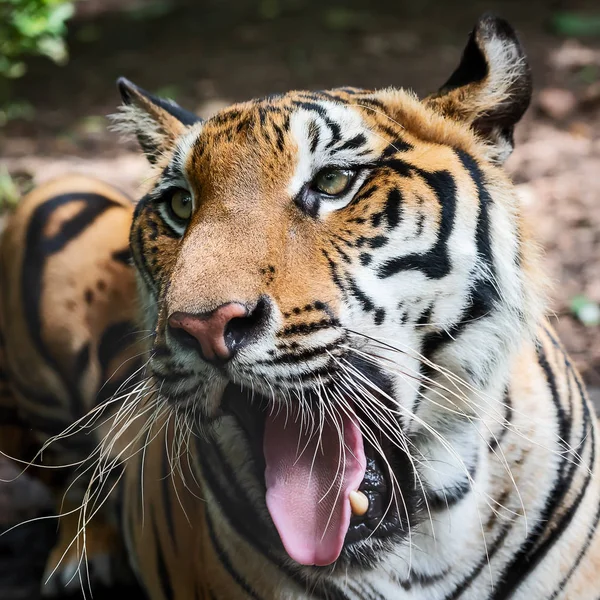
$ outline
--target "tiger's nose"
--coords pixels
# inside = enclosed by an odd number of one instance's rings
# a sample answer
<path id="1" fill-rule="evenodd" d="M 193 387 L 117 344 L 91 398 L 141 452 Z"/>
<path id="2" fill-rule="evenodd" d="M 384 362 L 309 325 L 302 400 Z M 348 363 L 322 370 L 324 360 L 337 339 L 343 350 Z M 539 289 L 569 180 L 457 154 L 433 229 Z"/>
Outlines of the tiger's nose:
<path id="1" fill-rule="evenodd" d="M 181 345 L 200 351 L 202 358 L 209 362 L 225 362 L 231 359 L 236 352 L 247 344 L 263 330 L 268 320 L 268 303 L 261 299 L 251 311 L 241 303 L 233 302 L 227 303 L 210 312 L 198 314 L 180 312 L 176 312 L 170 315 L 168 322 L 170 333 Z"/>

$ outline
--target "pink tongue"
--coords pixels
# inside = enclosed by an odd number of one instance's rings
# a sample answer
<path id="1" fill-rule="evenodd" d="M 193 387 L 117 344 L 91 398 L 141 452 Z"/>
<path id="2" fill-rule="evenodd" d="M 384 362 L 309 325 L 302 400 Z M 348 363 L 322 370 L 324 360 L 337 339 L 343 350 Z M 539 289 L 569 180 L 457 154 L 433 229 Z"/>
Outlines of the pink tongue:
<path id="1" fill-rule="evenodd" d="M 340 448 L 340 435 L 335 425 L 324 423 L 320 445 L 318 432 L 311 437 L 307 430 L 310 426 L 301 428 L 300 419 L 288 418 L 283 410 L 278 415 L 267 417 L 264 438 L 264 452 L 266 463 L 265 477 L 267 490 L 266 501 L 269 512 L 289 556 L 300 564 L 325 566 L 332 563 L 339 557 L 349 525 L 351 514 L 349 495 L 352 490 L 357 490 L 365 475 L 366 463 L 362 436 L 358 425 L 345 415 L 338 427 L 343 428 L 343 443 L 346 448 Z"/>

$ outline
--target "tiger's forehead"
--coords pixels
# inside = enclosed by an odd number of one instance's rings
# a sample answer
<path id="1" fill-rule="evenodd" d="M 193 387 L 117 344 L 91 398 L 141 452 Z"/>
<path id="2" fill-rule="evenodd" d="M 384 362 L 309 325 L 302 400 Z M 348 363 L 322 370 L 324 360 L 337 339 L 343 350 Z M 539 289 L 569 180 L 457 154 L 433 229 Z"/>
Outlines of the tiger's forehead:
<path id="1" fill-rule="evenodd" d="M 322 168 L 351 166 L 357 168 L 402 153 L 404 158 L 425 169 L 453 168 L 456 150 L 467 152 L 476 158 L 485 154 L 485 146 L 465 124 L 439 114 L 407 90 L 391 88 L 375 92 L 356 88 L 343 88 L 320 92 L 293 91 L 233 105 L 190 127 L 178 141 L 170 156 L 165 156 L 161 164 L 160 187 L 184 183 L 203 186 L 205 191 L 212 186 L 215 193 L 244 193 L 281 189 L 282 181 L 292 196 Z"/>
<path id="2" fill-rule="evenodd" d="M 284 165 L 287 159 L 293 158 L 296 165 L 294 182 L 290 184 L 294 189 L 311 173 L 325 166 L 341 167 L 369 163 L 388 142 L 377 130 L 369 113 L 384 113 L 380 105 L 376 106 L 368 91 L 349 88 L 324 92 L 293 91 L 279 96 L 272 96 L 231 106 L 195 126 L 180 139 L 170 162 L 170 170 L 176 172 L 195 172 L 199 164 L 208 162 L 223 172 L 228 162 L 229 167 L 247 160 L 263 167 Z"/>

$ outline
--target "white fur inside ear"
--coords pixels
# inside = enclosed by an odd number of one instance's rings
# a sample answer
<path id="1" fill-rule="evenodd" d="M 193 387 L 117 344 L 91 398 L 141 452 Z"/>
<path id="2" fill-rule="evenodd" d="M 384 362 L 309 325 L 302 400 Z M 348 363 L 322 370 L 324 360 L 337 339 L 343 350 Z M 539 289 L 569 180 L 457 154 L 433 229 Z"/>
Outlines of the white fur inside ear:
<path id="1" fill-rule="evenodd" d="M 498 104 L 509 99 L 510 91 L 518 80 L 523 77 L 527 69 L 527 61 L 513 41 L 497 37 L 484 41 L 484 50 L 487 56 L 489 68 L 488 82 L 486 86 L 485 105 L 492 105 Z"/>
<path id="2" fill-rule="evenodd" d="M 145 111 L 133 105 L 121 105 L 116 112 L 108 116 L 111 123 L 110 129 L 128 138 L 134 138 L 138 135 L 141 134 L 150 139 L 154 139 L 158 143 L 164 139 L 165 135 L 157 122 Z"/>

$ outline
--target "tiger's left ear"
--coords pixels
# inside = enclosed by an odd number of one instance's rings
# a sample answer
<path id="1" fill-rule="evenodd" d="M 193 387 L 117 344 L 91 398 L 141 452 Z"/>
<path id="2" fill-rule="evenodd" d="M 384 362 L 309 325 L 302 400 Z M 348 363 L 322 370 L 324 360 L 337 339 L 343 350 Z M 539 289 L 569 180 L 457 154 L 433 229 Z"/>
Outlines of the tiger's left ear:
<path id="1" fill-rule="evenodd" d="M 459 65 L 450 78 L 439 91 L 424 100 L 425 104 L 448 117 L 466 122 L 483 138 L 491 143 L 491 159 L 498 163 L 503 163 L 512 151 L 514 145 L 513 136 L 514 127 L 526 110 L 530 102 L 532 89 L 531 74 L 523 49 L 514 30 L 505 20 L 486 14 L 480 19 L 471 33 Z"/>
<path id="2" fill-rule="evenodd" d="M 160 155 L 173 147 L 176 141 L 185 131 L 187 127 L 201 121 L 200 117 L 182 108 L 173 101 L 157 97 L 137 86 L 121 76 L 116 82 L 123 101 L 118 113 L 112 116 L 115 130 L 127 134 L 134 134 L 137 138 L 142 149 L 151 163 L 155 163 Z"/>

